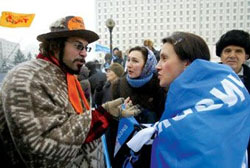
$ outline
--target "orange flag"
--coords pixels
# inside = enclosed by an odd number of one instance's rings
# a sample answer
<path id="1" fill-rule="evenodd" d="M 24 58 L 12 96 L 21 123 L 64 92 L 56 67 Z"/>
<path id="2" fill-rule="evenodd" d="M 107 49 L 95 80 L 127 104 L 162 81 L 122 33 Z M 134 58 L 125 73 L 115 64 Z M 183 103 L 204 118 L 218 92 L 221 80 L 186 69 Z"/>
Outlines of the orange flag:
<path id="1" fill-rule="evenodd" d="M 16 27 L 29 27 L 32 22 L 35 15 L 36 14 L 28 14 L 16 13 L 4 11 L 3 13 L 2 11 L 2 15 L 0 19 L 0 26 L 15 28 Z"/>

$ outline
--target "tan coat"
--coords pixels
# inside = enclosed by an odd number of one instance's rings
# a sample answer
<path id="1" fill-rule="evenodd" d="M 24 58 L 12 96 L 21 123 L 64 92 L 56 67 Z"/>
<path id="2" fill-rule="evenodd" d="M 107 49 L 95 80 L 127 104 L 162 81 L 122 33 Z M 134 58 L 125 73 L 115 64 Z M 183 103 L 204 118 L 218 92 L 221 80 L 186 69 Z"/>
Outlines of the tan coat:
<path id="1" fill-rule="evenodd" d="M 18 164 L 21 160 L 25 160 L 26 166 L 31 167 L 58 167 L 62 168 L 70 165 L 74 159 L 81 151 L 82 146 L 89 131 L 91 122 L 91 111 L 86 111 L 82 114 L 78 116 L 68 99 L 66 76 L 59 67 L 49 62 L 40 59 L 36 59 L 19 65 L 9 73 L 4 80 L 0 94 L 0 136 L 4 139 L 2 143 L 7 147 L 6 155 L 10 158 L 11 161 Z M 16 153 L 20 152 L 23 159 Z M 15 144 L 18 150 L 15 150 Z M 8 149 L 14 149 L 12 151 Z M 9 133 L 13 136 L 11 137 Z M 15 143 L 14 146 L 13 139 Z"/>

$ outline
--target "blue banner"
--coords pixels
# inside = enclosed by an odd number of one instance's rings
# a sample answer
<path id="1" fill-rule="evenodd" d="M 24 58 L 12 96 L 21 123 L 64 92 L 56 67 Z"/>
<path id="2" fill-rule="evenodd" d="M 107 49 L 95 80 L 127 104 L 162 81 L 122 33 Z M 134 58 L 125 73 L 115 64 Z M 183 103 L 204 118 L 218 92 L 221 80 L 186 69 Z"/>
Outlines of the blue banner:
<path id="1" fill-rule="evenodd" d="M 96 44 L 95 49 L 96 52 L 99 52 L 110 53 L 110 49 L 108 47 L 98 44 Z"/>
<path id="2" fill-rule="evenodd" d="M 198 59 L 193 62 L 181 75 L 174 80 L 169 89 L 164 112 L 157 126 L 157 130 L 158 134 L 153 143 L 151 158 L 151 167 L 158 168 L 239 168 L 244 167 L 246 156 L 246 151 L 250 133 L 250 97 L 248 92 L 241 81 L 231 68 L 225 65 L 218 64 Z"/>

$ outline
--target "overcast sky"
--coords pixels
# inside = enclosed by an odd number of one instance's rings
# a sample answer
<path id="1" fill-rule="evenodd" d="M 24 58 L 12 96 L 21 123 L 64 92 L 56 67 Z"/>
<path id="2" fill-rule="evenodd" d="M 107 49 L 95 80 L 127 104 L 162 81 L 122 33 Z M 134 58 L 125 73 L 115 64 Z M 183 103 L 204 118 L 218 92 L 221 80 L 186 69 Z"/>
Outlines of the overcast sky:
<path id="1" fill-rule="evenodd" d="M 3 11 L 8 11 L 18 13 L 23 13 L 30 14 L 34 13 L 35 15 L 34 19 L 30 27 L 24 28 L 14 28 L 0 27 L 0 38 L 3 38 L 7 40 L 20 43 L 22 51 L 23 50 L 34 48 L 32 51 L 37 50 L 39 44 L 36 39 L 37 35 L 49 32 L 49 27 L 51 23 L 60 18 L 70 15 L 79 16 L 83 17 L 85 24 L 86 29 L 95 30 L 95 0 L 1 0 L 0 5 L 0 14 Z"/>

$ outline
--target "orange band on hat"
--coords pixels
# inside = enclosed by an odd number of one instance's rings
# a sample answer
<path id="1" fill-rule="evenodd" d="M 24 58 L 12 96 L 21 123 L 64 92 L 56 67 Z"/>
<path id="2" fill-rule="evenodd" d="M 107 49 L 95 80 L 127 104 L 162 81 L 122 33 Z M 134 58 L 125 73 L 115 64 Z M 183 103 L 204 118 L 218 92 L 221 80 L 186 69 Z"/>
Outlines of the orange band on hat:
<path id="1" fill-rule="evenodd" d="M 85 29 L 85 26 L 81 17 L 73 17 L 68 21 L 68 25 L 67 26 L 69 30 L 74 30 Z"/>

